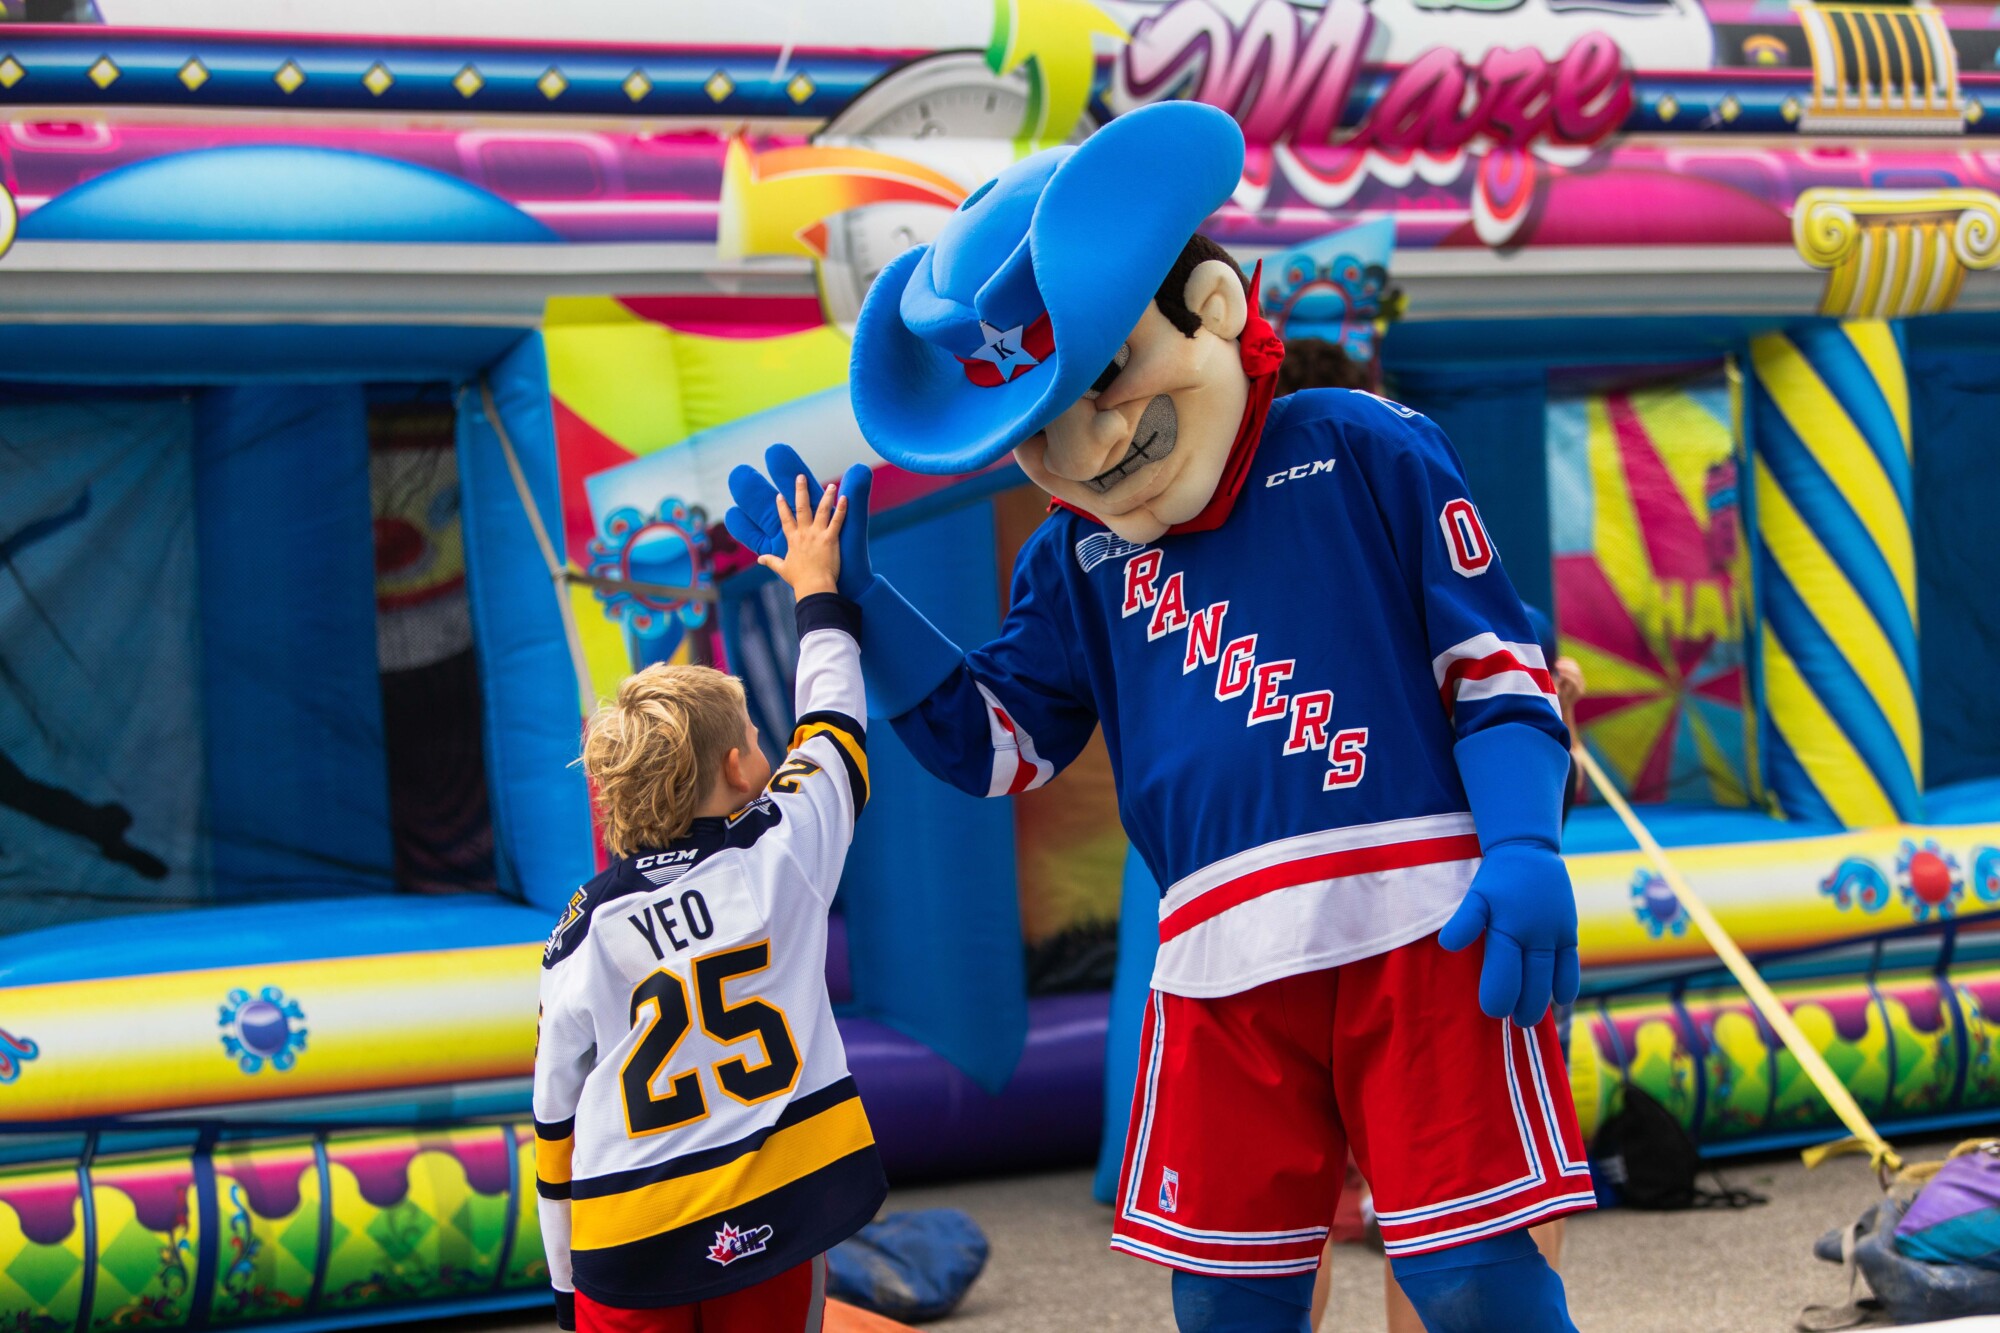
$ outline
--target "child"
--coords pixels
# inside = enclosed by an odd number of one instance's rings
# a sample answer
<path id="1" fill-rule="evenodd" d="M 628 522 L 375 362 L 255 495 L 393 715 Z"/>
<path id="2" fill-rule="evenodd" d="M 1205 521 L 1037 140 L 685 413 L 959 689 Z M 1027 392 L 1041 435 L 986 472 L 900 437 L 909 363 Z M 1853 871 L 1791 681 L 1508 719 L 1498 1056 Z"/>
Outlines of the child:
<path id="1" fill-rule="evenodd" d="M 590 721 L 583 753 L 613 864 L 575 894 L 546 948 L 533 1098 L 542 1230 L 561 1328 L 636 1333 L 785 1333 L 820 1328 L 826 1251 L 870 1221 L 887 1191 L 870 1128 L 849 1073 L 824 982 L 828 908 L 868 785 L 856 606 L 834 592 L 847 499 L 829 486 L 814 510 L 801 480 L 794 509 L 780 504 L 787 555 L 761 557 L 797 595 L 799 720 L 786 761 L 773 774 L 747 714 L 741 682 L 707 667 L 654 665 L 630 677 Z"/>

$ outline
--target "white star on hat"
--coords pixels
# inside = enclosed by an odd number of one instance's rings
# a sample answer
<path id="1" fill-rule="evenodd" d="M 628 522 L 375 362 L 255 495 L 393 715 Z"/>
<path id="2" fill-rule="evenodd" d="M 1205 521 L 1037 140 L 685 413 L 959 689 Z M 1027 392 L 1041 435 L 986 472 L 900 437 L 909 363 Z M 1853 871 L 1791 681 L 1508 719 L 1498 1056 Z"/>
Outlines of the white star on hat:
<path id="1" fill-rule="evenodd" d="M 1008 371 L 1030 368 L 1039 364 L 1039 359 L 1028 353 L 1022 343 L 1024 329 L 1020 324 L 1006 330 L 1001 330 L 981 320 L 979 329 L 986 343 L 969 359 L 988 362 Z"/>

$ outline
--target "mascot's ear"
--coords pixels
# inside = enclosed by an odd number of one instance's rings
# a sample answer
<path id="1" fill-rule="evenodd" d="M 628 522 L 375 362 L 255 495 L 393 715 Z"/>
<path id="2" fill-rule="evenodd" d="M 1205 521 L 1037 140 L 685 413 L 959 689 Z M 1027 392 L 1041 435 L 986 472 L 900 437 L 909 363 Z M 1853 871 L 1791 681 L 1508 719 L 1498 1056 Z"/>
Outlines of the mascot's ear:
<path id="1" fill-rule="evenodd" d="M 1187 279 L 1183 294 L 1186 307 L 1200 319 L 1204 329 L 1225 341 L 1240 338 L 1247 322 L 1248 302 L 1241 279 L 1229 264 L 1212 258 L 1197 265 Z"/>

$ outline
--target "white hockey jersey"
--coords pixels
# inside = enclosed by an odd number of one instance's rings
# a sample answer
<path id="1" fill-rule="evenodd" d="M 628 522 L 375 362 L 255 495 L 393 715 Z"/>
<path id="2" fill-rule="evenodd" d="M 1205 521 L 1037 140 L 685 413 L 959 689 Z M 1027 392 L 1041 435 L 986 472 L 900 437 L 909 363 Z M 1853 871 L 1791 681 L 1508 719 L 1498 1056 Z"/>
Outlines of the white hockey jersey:
<path id="1" fill-rule="evenodd" d="M 634 1309 L 685 1304 L 745 1288 L 820 1254 L 870 1221 L 887 1192 L 872 1133 L 848 1069 L 825 986 L 827 913 L 868 787 L 855 606 L 831 593 L 799 601 L 798 722 L 790 753 L 760 797 L 731 816 L 698 819 L 685 838 L 617 861 L 575 894 L 546 949 L 533 1097 L 543 1238 L 556 1290 L 578 1289 L 598 1303 Z"/>

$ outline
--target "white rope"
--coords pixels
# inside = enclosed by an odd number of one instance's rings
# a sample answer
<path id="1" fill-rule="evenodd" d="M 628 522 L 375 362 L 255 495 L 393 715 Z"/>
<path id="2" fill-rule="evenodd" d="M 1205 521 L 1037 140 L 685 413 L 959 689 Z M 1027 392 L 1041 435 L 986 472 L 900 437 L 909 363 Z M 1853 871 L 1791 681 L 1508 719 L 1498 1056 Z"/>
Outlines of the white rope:
<path id="1" fill-rule="evenodd" d="M 479 381 L 479 393 L 485 417 L 500 444 L 511 477 L 551 580 L 574 672 L 582 714 L 586 717 L 596 709 L 596 698 L 587 661 L 569 597 L 570 575 L 556 551 L 535 501 L 515 449 L 498 413 L 488 376 L 481 374 Z"/>

